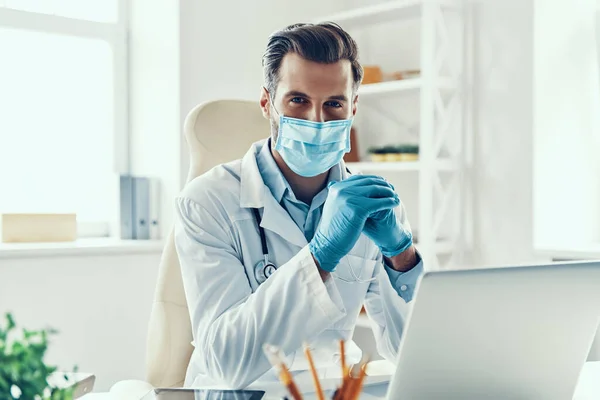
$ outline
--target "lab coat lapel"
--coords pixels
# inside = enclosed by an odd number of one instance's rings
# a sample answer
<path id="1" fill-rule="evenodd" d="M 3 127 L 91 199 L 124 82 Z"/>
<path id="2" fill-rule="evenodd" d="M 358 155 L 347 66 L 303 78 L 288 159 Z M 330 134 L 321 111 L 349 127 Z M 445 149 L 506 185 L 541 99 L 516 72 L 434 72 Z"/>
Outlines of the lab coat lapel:
<path id="1" fill-rule="evenodd" d="M 351 175 L 357 173 L 354 171 L 349 171 L 348 167 L 347 167 L 345 162 L 342 160 L 340 164 L 341 178 L 343 180 L 344 180 L 351 176 Z"/>
<path id="2" fill-rule="evenodd" d="M 263 140 L 256 143 L 254 143 L 242 159 L 241 166 L 240 189 L 240 208 L 261 208 L 264 204 L 264 188 L 266 188 L 257 165 L 256 156 L 264 142 Z"/>
<path id="3" fill-rule="evenodd" d="M 269 189 L 265 186 L 264 199 L 264 210 L 262 218 L 261 225 L 264 229 L 271 231 L 277 234 L 287 241 L 299 247 L 303 247 L 307 245 L 307 241 L 304 235 L 288 213 L 275 199 L 272 195 Z"/>
<path id="4" fill-rule="evenodd" d="M 245 155 L 242 160 L 241 172 L 240 207 L 245 208 L 264 208 L 260 226 L 277 234 L 287 241 L 300 247 L 306 246 L 307 242 L 305 236 L 284 208 L 277 202 L 268 188 L 264 183 L 256 162 L 256 156 L 265 141 L 263 140 L 254 144 Z"/>

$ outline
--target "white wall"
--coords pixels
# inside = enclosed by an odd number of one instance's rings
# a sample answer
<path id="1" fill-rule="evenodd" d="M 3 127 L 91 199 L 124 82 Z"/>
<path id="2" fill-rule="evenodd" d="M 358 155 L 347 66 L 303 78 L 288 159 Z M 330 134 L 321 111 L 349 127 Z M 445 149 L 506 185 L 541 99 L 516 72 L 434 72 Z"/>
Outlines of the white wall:
<path id="1" fill-rule="evenodd" d="M 540 110 L 540 95 L 550 105 L 566 104 L 556 96 L 560 74 L 555 69 L 556 62 L 534 66 L 534 39 L 538 41 L 541 31 L 534 36 L 534 27 L 544 9 L 534 12 L 533 0 L 519 0 L 497 1 L 490 0 L 475 2 L 475 37 L 474 48 L 475 106 L 474 125 L 475 157 L 474 176 L 475 180 L 474 235 L 475 243 L 473 265 L 508 265 L 516 263 L 543 262 L 550 261 L 537 255 L 534 250 L 534 210 L 538 211 L 544 199 L 538 198 L 534 204 L 533 189 L 539 182 L 534 179 L 534 157 L 541 149 L 553 144 L 539 129 L 543 125 L 534 126 L 534 121 L 553 122 L 551 109 Z M 545 216 L 556 222 L 548 220 L 545 229 L 567 229 L 565 222 L 572 217 L 571 212 L 577 205 L 567 208 L 561 207 L 560 221 L 556 221 L 557 215 Z M 568 192 L 562 181 L 556 181 L 551 185 L 546 181 L 547 196 Z M 544 87 L 534 95 L 534 76 L 543 67 Z M 590 354 L 590 359 L 600 360 L 600 331 Z M 560 167 L 565 164 L 549 157 L 547 168 Z M 560 41 L 555 38 L 544 44 L 546 51 L 553 49 Z M 555 20 L 555 24 L 546 25 L 544 30 L 554 30 L 561 21 Z M 564 53 L 564 63 L 573 66 L 574 60 Z M 560 7 L 572 5 L 563 2 L 547 1 Z M 545 129 L 557 131 L 552 124 L 544 123 Z M 535 87 L 537 91 L 540 77 L 536 76 Z M 587 185 L 594 185 L 594 179 L 589 179 Z M 583 109 L 588 111 L 589 103 Z"/>
<path id="2" fill-rule="evenodd" d="M 596 38 L 596 0 L 581 0 L 566 2 L 546 0 L 535 0 L 536 11 L 535 16 L 534 86 L 535 100 L 534 117 L 535 169 L 534 194 L 535 226 L 534 237 L 536 246 L 550 248 L 554 245 L 564 248 L 571 244 L 600 243 L 600 157 L 600 96 L 599 69 Z"/>
<path id="3" fill-rule="evenodd" d="M 498 1 L 489 0 L 474 3 L 475 22 L 474 49 L 474 123 L 473 127 L 474 147 L 474 264 L 505 264 L 535 261 L 532 244 L 532 167 L 533 145 L 532 131 L 533 125 L 532 113 L 533 35 L 533 5 L 531 0 L 518 0 Z"/>
<path id="4" fill-rule="evenodd" d="M 600 76 L 598 32 L 600 20 L 596 14 L 598 5 L 597 0 L 582 0 L 567 2 L 547 0 L 535 0 L 533 70 L 533 143 L 534 147 L 533 166 L 533 247 L 538 248 L 564 248 L 600 242 L 600 150 Z M 590 354 L 590 360 L 600 360 L 600 327 Z"/>
<path id="5" fill-rule="evenodd" d="M 76 364 L 81 372 L 91 372 L 97 375 L 96 390 L 108 390 L 113 383 L 122 379 L 145 379 L 145 341 L 160 254 L 156 253 L 106 256 L 24 258 L 0 259 L 0 313 L 4 325 L 4 312 L 11 311 L 20 327 L 34 329 L 50 326 L 60 331 L 51 341 L 47 361 L 69 371 Z"/>

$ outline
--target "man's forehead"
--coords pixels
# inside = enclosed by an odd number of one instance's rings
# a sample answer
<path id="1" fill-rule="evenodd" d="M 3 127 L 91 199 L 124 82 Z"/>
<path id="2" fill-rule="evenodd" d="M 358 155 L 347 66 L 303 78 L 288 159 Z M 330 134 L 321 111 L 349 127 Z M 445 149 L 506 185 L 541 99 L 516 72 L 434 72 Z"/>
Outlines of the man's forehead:
<path id="1" fill-rule="evenodd" d="M 279 71 L 279 86 L 278 90 L 306 92 L 315 92 L 324 95 L 329 92 L 333 95 L 337 95 L 352 89 L 353 83 L 353 77 L 351 63 L 347 60 L 341 60 L 335 63 L 328 64 L 315 62 L 307 60 L 295 53 L 288 53 L 283 59 Z"/>

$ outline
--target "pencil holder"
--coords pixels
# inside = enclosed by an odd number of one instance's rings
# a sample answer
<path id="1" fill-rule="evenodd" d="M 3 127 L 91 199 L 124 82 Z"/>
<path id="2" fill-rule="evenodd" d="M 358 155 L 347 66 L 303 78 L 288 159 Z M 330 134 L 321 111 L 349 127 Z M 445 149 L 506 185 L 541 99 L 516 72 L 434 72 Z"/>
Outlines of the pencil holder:
<path id="1" fill-rule="evenodd" d="M 322 388 L 308 344 L 304 344 L 304 352 L 309 364 L 311 373 L 315 387 L 314 391 L 318 400 L 358 400 L 360 395 L 366 374 L 367 360 L 359 365 L 359 370 L 354 372 L 346 365 L 345 356 L 345 345 L 343 339 L 340 343 L 340 350 L 342 365 L 342 378 L 339 385 L 333 394 L 326 396 Z M 284 362 L 284 358 L 280 349 L 272 345 L 264 344 L 263 349 L 269 361 L 277 373 L 281 382 L 285 387 L 289 395 L 282 399 L 295 400 L 303 400 L 303 397 L 292 376 Z"/>

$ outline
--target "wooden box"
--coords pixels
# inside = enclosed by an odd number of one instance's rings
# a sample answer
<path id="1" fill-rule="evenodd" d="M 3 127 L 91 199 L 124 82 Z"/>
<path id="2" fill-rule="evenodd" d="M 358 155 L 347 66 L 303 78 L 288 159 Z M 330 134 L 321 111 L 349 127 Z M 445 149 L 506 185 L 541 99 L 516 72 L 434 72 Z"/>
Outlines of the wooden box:
<path id="1" fill-rule="evenodd" d="M 77 225 L 76 214 L 1 214 L 2 237 L 2 241 L 6 243 L 29 242 L 60 242 L 75 241 L 77 237 Z"/>

